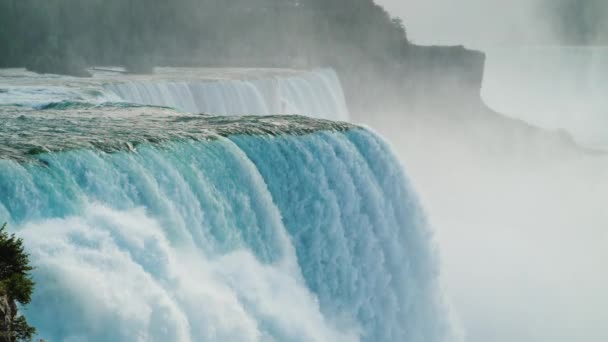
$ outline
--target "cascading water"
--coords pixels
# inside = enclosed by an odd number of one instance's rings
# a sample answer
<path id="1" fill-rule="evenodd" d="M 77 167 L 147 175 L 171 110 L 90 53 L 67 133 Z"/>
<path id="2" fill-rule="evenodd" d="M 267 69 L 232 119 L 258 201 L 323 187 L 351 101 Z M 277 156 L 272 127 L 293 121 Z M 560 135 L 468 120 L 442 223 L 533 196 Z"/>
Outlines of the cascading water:
<path id="1" fill-rule="evenodd" d="M 200 81 L 135 81 L 106 84 L 106 88 L 116 94 L 125 101 L 145 105 L 167 106 L 188 112 L 211 113 L 218 115 L 249 115 L 253 113 L 257 115 L 284 114 L 297 114 L 320 118 L 339 120 L 348 120 L 348 115 L 343 92 L 336 74 L 331 70 L 319 70 L 296 75 L 252 80 Z"/>
<path id="2" fill-rule="evenodd" d="M 126 75 L 97 71 L 92 79 L 82 79 L 53 75 L 40 76 L 17 69 L 0 70 L 0 105 L 9 105 L 31 107 L 42 109 L 62 107 L 79 106 L 83 104 L 101 104 L 122 102 L 132 104 L 170 107 L 183 112 L 223 115 L 254 115 L 293 114 L 328 119 L 346 121 L 349 117 L 344 95 L 340 82 L 335 72 L 329 68 L 313 71 L 296 71 L 270 72 L 263 69 L 256 73 L 256 70 L 242 71 L 243 75 L 224 75 L 192 69 L 159 68 L 155 75 L 145 76 Z"/>
<path id="3" fill-rule="evenodd" d="M 262 116 L 234 117 L 185 114 L 166 108 L 107 103 L 76 106 L 48 106 L 44 109 L 0 105 L 0 217 L 24 240 L 35 267 L 36 290 L 31 304 L 24 313 L 45 340 L 59 341 L 448 341 L 454 338 L 439 286 L 432 236 L 423 213 L 403 171 L 387 145 L 374 133 L 353 125 L 296 116 Z M 292 98 L 305 101 L 308 95 L 294 84 Z"/>
<path id="4" fill-rule="evenodd" d="M 0 214 L 7 218 L 25 240 L 34 260 L 38 288 L 27 316 L 39 329 L 40 335 L 51 340 L 177 340 L 347 340 L 351 339 L 374 340 L 438 341 L 445 337 L 447 325 L 437 289 L 436 265 L 430 245 L 431 236 L 404 174 L 386 145 L 371 133 L 355 127 L 340 131 L 320 131 L 303 135 L 280 134 L 276 136 L 236 134 L 206 142 L 187 141 L 166 143 L 161 146 L 139 145 L 136 153 L 80 149 L 32 156 L 33 161 L 19 163 L 5 159 L 0 162 Z M 75 132 L 85 142 L 90 132 Z M 205 118 L 189 117 L 189 124 Z"/>

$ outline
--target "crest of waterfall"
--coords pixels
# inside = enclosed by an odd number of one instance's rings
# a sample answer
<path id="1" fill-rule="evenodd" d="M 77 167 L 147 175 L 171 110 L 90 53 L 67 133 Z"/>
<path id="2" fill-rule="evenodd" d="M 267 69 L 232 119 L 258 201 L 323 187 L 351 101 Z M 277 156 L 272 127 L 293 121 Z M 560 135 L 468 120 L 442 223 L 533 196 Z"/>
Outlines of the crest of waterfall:
<path id="1" fill-rule="evenodd" d="M 335 72 L 329 69 L 303 72 L 294 75 L 246 80 L 224 80 L 210 81 L 206 80 L 172 81 L 131 81 L 106 84 L 106 88 L 125 101 L 145 105 L 165 106 L 192 113 L 206 113 L 216 115 L 252 115 L 291 114 L 344 121 L 348 120 L 348 112 L 341 84 Z"/>
<path id="2" fill-rule="evenodd" d="M 44 339 L 61 341 L 200 341 L 204 340 L 375 341 L 446 341 L 451 331 L 438 287 L 436 262 L 425 217 L 403 171 L 387 145 L 375 135 L 361 128 L 342 132 L 319 131 L 313 134 L 268 136 L 236 135 L 207 142 L 181 142 L 139 146 L 136 152 L 106 153 L 94 150 L 76 150 L 39 155 L 40 164 L 0 159 L 0 216 L 7 219 L 26 243 L 36 269 L 34 273 L 37 288 L 31 305 L 25 313 Z"/>

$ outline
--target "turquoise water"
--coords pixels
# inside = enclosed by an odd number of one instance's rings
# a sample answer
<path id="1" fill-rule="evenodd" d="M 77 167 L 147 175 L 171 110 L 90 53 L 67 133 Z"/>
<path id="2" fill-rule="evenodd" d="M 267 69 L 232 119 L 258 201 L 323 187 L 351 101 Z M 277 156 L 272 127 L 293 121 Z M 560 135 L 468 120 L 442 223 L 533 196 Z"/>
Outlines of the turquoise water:
<path id="1" fill-rule="evenodd" d="M 0 106 L 10 105 L 19 107 L 45 109 L 54 108 L 59 109 L 68 105 L 73 107 L 77 104 L 99 104 L 118 103 L 170 107 L 181 112 L 210 114 L 224 116 L 291 114 L 345 121 L 349 116 L 344 94 L 337 74 L 332 69 L 306 70 L 272 69 L 223 69 L 187 68 L 156 68 L 156 73 L 149 75 L 134 75 L 108 71 L 92 70 L 93 78 L 79 78 L 56 75 L 38 75 L 22 69 L 0 69 Z"/>
<path id="2" fill-rule="evenodd" d="M 44 91 L 36 105 L 24 100 L 18 106 L 12 100 L 17 92 L 31 100 L 33 89 L 9 88 L 0 108 L 0 221 L 8 221 L 10 229 L 23 238 L 36 268 L 33 275 L 37 284 L 32 303 L 22 312 L 38 330 L 39 337 L 49 341 L 446 341 L 455 340 L 440 288 L 432 233 L 405 172 L 386 143 L 374 133 L 351 124 L 299 116 L 218 116 L 186 113 L 182 110 L 117 101 L 65 97 L 65 92 Z M 315 91 L 303 95 L 306 87 L 292 87 L 293 98 L 316 98 Z M 80 94 L 78 86 L 70 85 L 70 92 Z M 65 86 L 77 81 L 58 80 Z M 48 92 L 58 95 L 49 102 Z"/>
<path id="3" fill-rule="evenodd" d="M 137 145 L 144 143 L 157 143 L 179 140 L 192 140 L 201 141 L 234 134 L 276 135 L 289 133 L 299 135 L 313 132 L 317 130 L 332 130 L 343 131 L 355 126 L 349 124 L 297 116 L 254 116 L 242 117 L 216 116 L 197 114 L 182 114 L 168 108 L 121 104 L 94 105 L 75 102 L 62 104 L 58 110 L 55 105 L 48 109 L 40 110 L 17 107 L 0 107 L 0 157 L 22 161 L 39 159 L 35 155 L 44 152 L 55 152 L 83 148 L 93 148 L 108 152 L 123 150 L 134 150 Z"/>
<path id="4" fill-rule="evenodd" d="M 377 136 L 358 127 L 345 131 L 322 131 L 300 135 L 233 135 L 206 142 L 188 141 L 140 145 L 137 150 L 106 153 L 92 148 L 36 155 L 44 164 L 3 159 L 0 163 L 0 213 L 24 239 L 36 267 L 37 292 L 25 316 L 39 329 L 40 336 L 52 340 L 127 341 L 274 340 L 440 341 L 448 337 L 449 328 L 437 283 L 437 266 L 426 221 L 403 171 L 389 149 Z"/>

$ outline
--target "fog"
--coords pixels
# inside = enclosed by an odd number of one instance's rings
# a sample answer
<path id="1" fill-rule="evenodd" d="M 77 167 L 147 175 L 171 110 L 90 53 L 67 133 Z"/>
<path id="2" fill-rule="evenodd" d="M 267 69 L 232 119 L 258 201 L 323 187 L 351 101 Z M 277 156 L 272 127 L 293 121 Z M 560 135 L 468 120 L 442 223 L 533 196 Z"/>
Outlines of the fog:
<path id="1" fill-rule="evenodd" d="M 437 232 L 437 242 L 442 255 L 445 289 L 453 304 L 468 341 L 608 341 L 607 315 L 608 259 L 608 215 L 603 207 L 608 201 L 608 157 L 587 148 L 607 148 L 608 137 L 605 115 L 608 111 L 605 99 L 607 56 L 602 49 L 598 52 L 589 47 L 561 48 L 557 45 L 601 43 L 607 31 L 590 23 L 582 26 L 594 27 L 592 42 L 562 37 L 563 26 L 555 21 L 558 15 L 548 10 L 544 1 L 430 0 L 377 0 L 394 14 L 403 18 L 410 40 L 420 44 L 461 44 L 486 51 L 487 57 L 483 88 L 484 100 L 492 109 L 522 121 L 492 125 L 479 118 L 463 123 L 458 108 L 420 109 L 420 115 L 404 119 L 398 113 L 405 109 L 390 108 L 370 124 L 387 137 L 398 151 L 420 194 Z M 518 125 L 522 128 L 527 124 L 572 137 L 580 147 L 570 151 L 546 148 L 544 141 L 515 133 L 507 139 L 499 135 Z M 538 46 L 555 46 L 550 51 L 538 50 Z"/>
<path id="2" fill-rule="evenodd" d="M 221 0 L 160 2 L 132 1 L 56 2 L 41 4 L 30 2 L 0 2 L 0 19 L 5 19 L 7 30 L 0 30 L 0 45 L 9 48 L 0 58 L 1 67 L 24 67 L 41 72 L 78 74 L 87 67 L 105 64 L 126 66 L 129 72 L 151 73 L 155 66 L 312 68 L 329 67 L 338 72 L 356 122 L 371 126 L 392 144 L 409 174 L 435 230 L 444 290 L 467 342 L 608 341 L 608 291 L 608 212 L 603 208 L 608 201 L 608 143 L 608 102 L 604 99 L 607 87 L 608 53 L 595 46 L 608 44 L 608 1 L 598 0 L 375 0 L 405 24 L 390 19 L 384 11 L 363 0 L 345 10 L 345 0 L 256 1 L 257 7 L 246 0 L 232 1 L 228 7 Z M 437 89 L 446 70 L 461 70 L 475 64 L 463 49 L 430 49 L 409 45 L 408 41 L 418 44 L 461 45 L 483 51 L 487 55 L 483 85 L 465 84 Z M 476 79 L 476 70 L 461 72 Z"/>
<path id="3" fill-rule="evenodd" d="M 393 14 L 402 18 L 413 41 L 422 44 L 433 44 L 464 45 L 475 48 L 491 46 L 551 45 L 559 43 L 580 44 L 581 36 L 589 43 L 606 44 L 606 18 L 608 14 L 608 2 L 600 0 L 465 0 L 458 1 L 448 0 L 376 0 L 376 2 L 384 6 Z M 571 37 L 564 37 L 575 31 L 579 31 Z"/>
<path id="4" fill-rule="evenodd" d="M 540 157 L 536 143 L 524 140 L 519 144 L 531 144 L 529 153 L 518 150 L 508 142 L 494 143 L 482 137 L 467 137 L 471 130 L 460 125 L 440 121 L 431 123 L 424 120 L 397 124 L 393 120 L 372 124 L 392 141 L 415 185 L 436 231 L 442 262 L 442 272 L 446 293 L 451 299 L 468 341 L 605 341 L 608 337 L 604 309 L 608 303 L 608 296 L 604 290 L 608 285 L 608 276 L 604 271 L 608 254 L 606 250 L 608 217 L 603 207 L 608 200 L 608 158 L 591 155 Z"/>
<path id="5" fill-rule="evenodd" d="M 540 14 L 538 10 L 540 0 L 515 0 L 511 1 L 497 0 L 464 0 L 460 1 L 444 0 L 431 0 L 427 1 L 411 0 L 376 0 L 383 5 L 392 13 L 403 18 L 411 38 L 416 43 L 425 44 L 458 45 L 462 44 L 472 47 L 477 47 L 500 44 L 518 44 L 522 42 L 533 43 L 547 38 L 547 30 L 546 23 L 539 21 Z"/>

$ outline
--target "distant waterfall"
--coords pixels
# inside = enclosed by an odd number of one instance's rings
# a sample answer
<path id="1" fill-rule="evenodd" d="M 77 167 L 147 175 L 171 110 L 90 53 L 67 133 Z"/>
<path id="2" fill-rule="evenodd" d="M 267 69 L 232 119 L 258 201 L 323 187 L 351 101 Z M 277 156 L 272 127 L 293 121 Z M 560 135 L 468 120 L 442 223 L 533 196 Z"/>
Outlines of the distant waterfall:
<path id="1" fill-rule="evenodd" d="M 131 81 L 106 84 L 106 88 L 119 96 L 122 100 L 138 104 L 172 107 L 185 112 L 206 113 L 216 115 L 250 115 L 295 114 L 313 117 L 346 121 L 349 116 L 342 88 L 339 79 L 333 70 L 326 69 L 317 71 L 305 72 L 291 76 L 277 76 L 272 78 L 249 80 L 193 81 Z"/>

